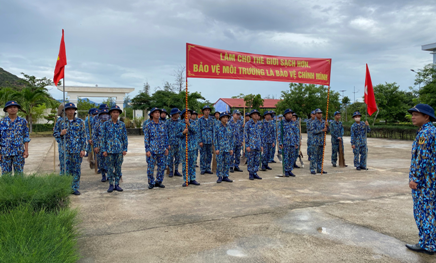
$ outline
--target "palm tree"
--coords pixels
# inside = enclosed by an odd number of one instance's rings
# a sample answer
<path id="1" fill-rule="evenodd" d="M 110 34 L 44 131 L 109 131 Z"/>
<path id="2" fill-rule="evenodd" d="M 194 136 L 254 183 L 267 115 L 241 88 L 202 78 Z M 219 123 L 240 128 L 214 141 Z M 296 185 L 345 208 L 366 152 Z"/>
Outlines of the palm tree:
<path id="1" fill-rule="evenodd" d="M 21 111 L 24 113 L 25 117 L 29 124 L 29 131 L 32 132 L 32 128 L 33 120 L 32 116 L 33 114 L 33 108 L 39 105 L 44 103 L 50 107 L 54 105 L 53 100 L 47 92 L 45 88 L 35 87 L 25 87 L 20 91 L 14 92 L 11 97 L 17 101 L 22 107 Z"/>

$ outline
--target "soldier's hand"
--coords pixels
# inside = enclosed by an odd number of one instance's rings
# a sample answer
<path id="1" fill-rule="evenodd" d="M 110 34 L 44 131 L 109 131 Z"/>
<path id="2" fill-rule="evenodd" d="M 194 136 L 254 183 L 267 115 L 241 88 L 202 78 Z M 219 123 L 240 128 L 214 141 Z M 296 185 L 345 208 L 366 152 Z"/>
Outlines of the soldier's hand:
<path id="1" fill-rule="evenodd" d="M 323 128 L 325 129 L 322 129 L 322 132 L 327 132 L 327 128 Z"/>
<path id="2" fill-rule="evenodd" d="M 217 150 L 215 152 L 218 156 L 220 151 L 218 150 Z"/>
<path id="3" fill-rule="evenodd" d="M 81 158 L 85 156 L 86 152 L 85 154 L 85 151 L 81 151 L 80 154 L 80 156 Z"/>
<path id="4" fill-rule="evenodd" d="M 168 150 L 172 149 L 171 148 L 170 144 L 168 147 Z"/>
<path id="5" fill-rule="evenodd" d="M 329 125 L 329 123 L 327 121 L 326 124 L 327 128 Z"/>
<path id="6" fill-rule="evenodd" d="M 189 127 L 190 124 L 189 119 L 185 119 L 185 125 L 186 123 Z"/>
<path id="7" fill-rule="evenodd" d="M 65 135 L 67 133 L 67 129 L 63 129 L 61 132 L 61 135 Z"/>
<path id="8" fill-rule="evenodd" d="M 355 149 L 355 145 L 352 145 L 352 149 Z"/>
<path id="9" fill-rule="evenodd" d="M 263 152 L 263 147 L 261 147 L 261 152 Z"/>
<path id="10" fill-rule="evenodd" d="M 250 147 L 246 147 L 246 151 L 249 152 L 251 151 Z"/>
<path id="11" fill-rule="evenodd" d="M 24 151 L 23 156 L 24 158 L 28 158 L 29 154 L 28 151 Z M 0 154 L 0 158 L 1 160 L 1 156 Z"/>
<path id="12" fill-rule="evenodd" d="M 99 148 L 98 147 L 94 149 L 95 154 L 96 153 L 99 153 Z"/>
<path id="13" fill-rule="evenodd" d="M 92 144 L 92 140 L 91 139 L 87 141 L 89 142 L 87 143 Z"/>
<path id="14" fill-rule="evenodd" d="M 295 148 L 298 149 L 298 145 L 295 145 Z"/>
<path id="15" fill-rule="evenodd" d="M 336 138 L 340 141 L 343 139 L 340 137 Z"/>
<path id="16" fill-rule="evenodd" d="M 186 127 L 185 130 L 184 129 L 183 134 L 187 134 L 188 133 L 188 129 Z"/>
<path id="17" fill-rule="evenodd" d="M 369 125 L 368 121 L 365 121 L 365 123 L 368 127 Z"/>
<path id="18" fill-rule="evenodd" d="M 103 152 L 103 156 L 106 157 L 108 156 L 107 152 Z"/>
<path id="19" fill-rule="evenodd" d="M 283 145 L 280 145 L 279 148 L 282 149 L 283 149 Z"/>
<path id="20" fill-rule="evenodd" d="M 200 147 L 203 147 L 203 143 L 201 141 L 199 144 Z"/>
<path id="21" fill-rule="evenodd" d="M 149 157 L 151 156 L 151 152 L 149 150 L 147 153 L 146 151 L 146 156 Z"/>
<path id="22" fill-rule="evenodd" d="M 409 187 L 412 189 L 416 190 L 418 185 L 416 182 L 412 181 L 409 182 Z"/>
<path id="23" fill-rule="evenodd" d="M 230 153 L 230 155 L 233 155 L 233 150 L 231 150 Z"/>
<path id="24" fill-rule="evenodd" d="M 124 157 L 127 153 L 126 151 L 123 151 L 122 155 L 123 154 Z"/>
<path id="25" fill-rule="evenodd" d="M 275 143 L 272 143 L 272 147 L 275 147 Z"/>
<path id="26" fill-rule="evenodd" d="M 167 156 L 168 156 L 168 149 L 166 149 L 164 155 Z"/>

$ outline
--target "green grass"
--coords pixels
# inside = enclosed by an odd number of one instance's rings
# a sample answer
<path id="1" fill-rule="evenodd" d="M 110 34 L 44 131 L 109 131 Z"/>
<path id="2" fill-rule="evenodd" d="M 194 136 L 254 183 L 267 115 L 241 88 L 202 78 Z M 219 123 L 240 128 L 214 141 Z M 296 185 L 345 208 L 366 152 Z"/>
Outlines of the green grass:
<path id="1" fill-rule="evenodd" d="M 17 175 L 11 176 L 0 176 L 0 210 L 7 210 L 18 206 L 22 204 L 29 204 L 36 211 L 40 210 L 53 211 L 69 206 L 69 196 L 71 192 L 72 177 L 68 176 L 53 175 L 37 176 L 36 175 L 24 176 Z"/>
<path id="2" fill-rule="evenodd" d="M 68 209 L 61 209 L 55 212 L 49 212 L 45 210 L 35 211 L 33 206 L 29 204 L 22 204 L 11 209 L 5 210 L 0 213 L 0 262 L 6 262 L 23 263 L 32 262 L 57 263 L 62 262 L 64 263 L 75 262 L 79 259 L 77 245 L 77 240 L 78 232 L 76 226 L 77 224 L 76 219 L 77 211 Z"/>

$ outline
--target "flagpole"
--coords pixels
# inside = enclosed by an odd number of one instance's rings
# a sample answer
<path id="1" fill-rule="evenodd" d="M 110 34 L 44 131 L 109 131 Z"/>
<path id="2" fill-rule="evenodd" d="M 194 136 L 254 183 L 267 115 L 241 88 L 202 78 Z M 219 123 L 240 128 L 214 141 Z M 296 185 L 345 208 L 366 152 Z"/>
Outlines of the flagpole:
<path id="1" fill-rule="evenodd" d="M 65 108 L 65 67 L 64 65 L 64 70 L 63 85 L 63 104 L 64 108 L 63 113 L 64 128 L 66 128 Z M 66 133 L 63 138 L 63 145 L 64 163 L 64 175 L 66 175 L 66 153 L 65 149 L 66 141 Z M 62 128 L 61 131 L 62 133 Z"/>
<path id="2" fill-rule="evenodd" d="M 368 109 L 368 105 L 366 103 L 366 110 L 365 114 L 366 112 L 365 117 L 366 121 L 365 122 L 365 142 L 366 148 L 365 163 L 365 167 L 367 170 L 367 160 L 368 152 L 367 137 L 367 128 L 368 128 L 366 124 L 367 120 Z"/>

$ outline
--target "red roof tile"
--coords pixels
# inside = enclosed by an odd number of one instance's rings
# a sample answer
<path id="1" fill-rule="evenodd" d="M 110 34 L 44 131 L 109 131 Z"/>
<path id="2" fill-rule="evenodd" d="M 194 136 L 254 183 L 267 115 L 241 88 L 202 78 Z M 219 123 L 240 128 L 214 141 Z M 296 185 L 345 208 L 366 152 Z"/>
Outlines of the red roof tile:
<path id="1" fill-rule="evenodd" d="M 244 99 L 240 98 L 220 98 L 214 104 L 214 105 L 220 100 L 221 100 L 231 107 L 243 107 L 245 106 L 245 102 Z M 260 108 L 276 108 L 276 104 L 281 100 L 278 99 L 264 99 L 263 106 Z"/>

